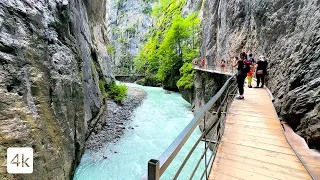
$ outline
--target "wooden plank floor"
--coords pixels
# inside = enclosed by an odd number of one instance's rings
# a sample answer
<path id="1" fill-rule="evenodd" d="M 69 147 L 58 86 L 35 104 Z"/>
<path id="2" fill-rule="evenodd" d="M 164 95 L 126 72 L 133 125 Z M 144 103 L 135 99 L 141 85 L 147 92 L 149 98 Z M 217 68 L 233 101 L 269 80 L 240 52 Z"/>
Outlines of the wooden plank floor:
<path id="1" fill-rule="evenodd" d="M 225 131 L 220 143 L 216 157 L 211 170 L 209 180 L 240 179 L 250 179 L 254 180 L 269 179 L 280 179 L 291 180 L 312 179 L 305 168 L 287 142 L 282 132 L 280 123 L 268 93 L 265 89 L 245 88 L 245 100 L 234 100 L 230 108 L 229 114 L 227 115 Z"/>

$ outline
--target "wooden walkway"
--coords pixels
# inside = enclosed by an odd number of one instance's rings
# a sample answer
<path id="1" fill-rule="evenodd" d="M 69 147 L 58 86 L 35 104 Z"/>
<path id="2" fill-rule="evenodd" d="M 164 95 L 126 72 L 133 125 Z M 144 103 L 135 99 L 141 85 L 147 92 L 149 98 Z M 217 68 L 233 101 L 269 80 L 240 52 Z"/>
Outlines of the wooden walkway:
<path id="1" fill-rule="evenodd" d="M 225 131 L 220 143 L 217 154 L 210 173 L 209 179 L 212 180 L 216 179 L 221 180 L 228 179 L 250 179 L 254 180 L 269 179 L 278 179 L 293 180 L 312 179 L 305 168 L 287 142 L 282 132 L 281 126 L 273 105 L 266 89 L 245 88 L 245 100 L 234 100 L 230 108 L 226 121 Z"/>

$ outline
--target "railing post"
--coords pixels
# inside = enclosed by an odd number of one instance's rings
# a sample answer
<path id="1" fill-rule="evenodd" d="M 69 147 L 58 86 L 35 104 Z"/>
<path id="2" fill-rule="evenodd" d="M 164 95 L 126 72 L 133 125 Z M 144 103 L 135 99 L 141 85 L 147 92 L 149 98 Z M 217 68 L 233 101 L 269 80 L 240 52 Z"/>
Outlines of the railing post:
<path id="1" fill-rule="evenodd" d="M 149 159 L 148 166 L 148 180 L 159 180 L 160 176 L 159 160 L 151 159 L 150 161 Z"/>
<path id="2" fill-rule="evenodd" d="M 204 130 L 202 131 L 206 134 L 204 136 L 205 140 L 204 145 L 205 143 L 205 149 L 207 149 L 207 144 L 206 129 L 207 129 L 206 126 L 206 110 L 204 113 Z M 207 173 L 207 164 L 206 166 L 207 162 L 207 155 L 206 157 L 207 154 L 205 150 L 204 154 L 205 152 L 204 156 L 205 154 L 205 164 L 206 178 L 206 180 L 208 176 Z"/>

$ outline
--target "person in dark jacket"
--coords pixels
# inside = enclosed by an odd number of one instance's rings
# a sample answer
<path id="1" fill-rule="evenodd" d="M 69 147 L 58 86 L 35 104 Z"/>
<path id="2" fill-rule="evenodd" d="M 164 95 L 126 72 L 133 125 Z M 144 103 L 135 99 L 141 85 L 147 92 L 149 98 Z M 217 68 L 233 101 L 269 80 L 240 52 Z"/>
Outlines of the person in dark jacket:
<path id="1" fill-rule="evenodd" d="M 263 88 L 264 86 L 265 81 L 265 77 L 267 74 L 267 61 L 266 61 L 264 56 L 260 56 L 258 61 L 257 62 L 255 66 L 256 71 L 257 85 L 255 88 Z M 259 85 L 261 81 L 261 86 L 259 86 Z"/>
<path id="2" fill-rule="evenodd" d="M 233 62 L 233 67 L 236 67 L 237 65 L 237 70 L 238 70 L 236 75 L 237 81 L 239 92 L 240 95 L 237 97 L 235 98 L 240 100 L 245 98 L 244 97 L 244 95 L 243 97 L 244 91 L 244 85 L 245 79 L 247 75 L 247 73 L 245 72 L 243 72 L 244 63 L 244 59 L 248 58 L 247 57 L 246 53 L 245 52 L 241 52 L 243 53 L 240 53 L 240 60 L 236 61 Z"/>

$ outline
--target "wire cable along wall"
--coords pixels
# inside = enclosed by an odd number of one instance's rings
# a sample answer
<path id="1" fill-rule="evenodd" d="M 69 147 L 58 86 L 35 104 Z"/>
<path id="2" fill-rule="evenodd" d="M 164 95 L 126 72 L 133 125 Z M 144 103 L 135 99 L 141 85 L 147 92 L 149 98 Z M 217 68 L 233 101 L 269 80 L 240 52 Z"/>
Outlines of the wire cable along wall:
<path id="1" fill-rule="evenodd" d="M 202 133 L 192 147 L 187 155 L 184 159 L 174 176 L 173 179 L 177 179 L 185 166 L 190 157 L 198 146 L 201 141 L 204 141 L 205 146 L 201 155 L 196 164 L 194 164 L 194 168 L 190 175 L 189 179 L 194 178 L 195 173 L 200 171 L 201 177 L 202 180 L 204 176 L 207 180 L 209 175 L 208 170 L 210 171 L 212 163 L 214 160 L 220 141 L 221 137 L 224 133 L 224 129 L 227 112 L 230 105 L 236 94 L 236 82 L 234 76 L 231 76 L 225 83 L 215 96 L 210 99 L 195 116 L 192 120 L 178 136 L 168 148 L 163 153 L 158 159 L 152 159 L 148 161 L 148 171 L 140 178 L 143 180 L 159 180 L 161 176 L 174 159 L 185 143 L 193 132 L 196 127 L 203 123 L 203 129 Z M 201 171 L 199 167 L 200 163 L 204 163 L 205 168 Z M 212 154 L 208 158 L 207 155 L 208 149 L 212 150 Z"/>

